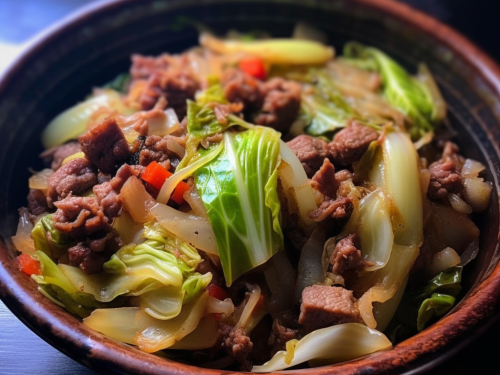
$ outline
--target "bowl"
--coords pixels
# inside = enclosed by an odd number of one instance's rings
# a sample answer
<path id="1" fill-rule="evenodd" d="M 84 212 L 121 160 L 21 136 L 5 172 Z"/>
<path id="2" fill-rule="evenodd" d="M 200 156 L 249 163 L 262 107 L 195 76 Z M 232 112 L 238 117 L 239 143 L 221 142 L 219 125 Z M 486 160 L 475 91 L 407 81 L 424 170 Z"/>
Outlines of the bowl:
<path id="1" fill-rule="evenodd" d="M 446 360 L 490 327 L 498 314 L 500 305 L 499 192 L 500 136 L 500 70 L 492 60 L 457 32 L 429 17 L 400 3 L 384 0 L 258 0 L 252 1 L 208 0 L 201 2 L 192 0 L 144 1 L 119 0 L 100 2 L 84 8 L 42 34 L 29 45 L 0 80 L 0 139 L 4 139 L 0 152 L 0 238 L 0 297 L 10 310 L 34 332 L 56 348 L 90 368 L 108 374 L 220 374 L 224 371 L 198 368 L 142 352 L 131 346 L 114 341 L 90 329 L 40 294 L 34 281 L 18 270 L 10 237 L 15 233 L 19 207 L 25 205 L 29 168 L 37 169 L 38 156 L 42 149 L 40 135 L 43 128 L 54 116 L 83 98 L 93 87 L 103 84 L 129 68 L 131 53 L 153 54 L 178 52 L 197 43 L 197 31 L 182 20 L 193 19 L 221 32 L 236 27 L 240 30 L 264 29 L 277 36 L 288 36 L 298 20 L 309 22 L 328 33 L 329 43 L 339 48 L 347 40 L 356 40 L 382 49 L 412 71 L 420 61 L 425 61 L 433 72 L 448 104 L 451 125 L 459 133 L 458 143 L 463 153 L 487 165 L 487 179 L 493 183 L 493 193 L 488 211 L 477 221 L 481 231 L 479 256 L 465 269 L 461 301 L 440 321 L 390 350 L 341 364 L 300 371 L 311 374 L 362 374 L 423 373 Z"/>

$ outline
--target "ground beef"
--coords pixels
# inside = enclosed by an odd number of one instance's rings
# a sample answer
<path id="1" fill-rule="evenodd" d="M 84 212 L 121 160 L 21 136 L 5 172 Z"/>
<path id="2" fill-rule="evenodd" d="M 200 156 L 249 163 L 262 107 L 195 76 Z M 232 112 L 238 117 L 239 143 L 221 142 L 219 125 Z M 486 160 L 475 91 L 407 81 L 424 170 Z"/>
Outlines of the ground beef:
<path id="1" fill-rule="evenodd" d="M 106 257 L 102 254 L 98 252 L 93 251 L 87 246 L 82 242 L 81 242 L 76 245 L 68 249 L 69 265 L 76 267 L 80 267 L 85 273 L 90 274 L 95 274 L 100 272 L 103 264 L 106 260 Z"/>
<path id="2" fill-rule="evenodd" d="M 54 223 L 54 227 L 58 230 L 69 235 L 74 238 L 79 238 L 100 231 L 108 232 L 111 228 L 109 219 L 106 216 L 99 205 L 96 197 L 82 197 L 70 195 L 62 200 L 55 202 L 57 209 L 53 216 Z"/>
<path id="3" fill-rule="evenodd" d="M 322 165 L 326 157 L 328 157 L 329 152 L 328 143 L 322 139 L 305 135 L 300 135 L 287 142 L 287 145 L 295 154 L 301 162 L 308 177 L 311 178 Z"/>
<path id="4" fill-rule="evenodd" d="M 463 164 L 463 158 L 458 155 L 458 147 L 451 142 L 447 142 L 444 148 L 442 158 L 433 163 L 429 167 L 430 175 L 430 181 L 427 194 L 430 199 L 437 200 L 443 199 L 447 197 L 449 193 L 461 194 L 463 186 L 460 170 L 461 171 Z"/>
<path id="5" fill-rule="evenodd" d="M 366 126 L 360 124 L 355 121 L 351 121 L 348 126 L 337 133 L 329 144 L 330 157 L 333 163 L 337 165 L 347 166 L 360 159 L 367 149 L 370 143 L 378 138 L 378 133 L 374 130 Z"/>
<path id="6" fill-rule="evenodd" d="M 213 103 L 213 109 L 218 122 L 222 125 L 227 125 L 228 121 L 227 117 L 231 114 L 237 114 L 241 112 L 243 108 L 243 104 L 238 102 L 238 103 L 221 104 L 217 103 Z"/>
<path id="7" fill-rule="evenodd" d="M 261 108 L 264 102 L 264 96 L 262 90 L 262 82 L 255 78 L 235 68 L 225 69 L 223 73 L 221 81 L 224 89 L 224 95 L 230 102 L 243 104 L 243 109 L 245 113 L 251 113 Z"/>
<path id="8" fill-rule="evenodd" d="M 49 206 L 54 202 L 63 199 L 72 193 L 72 194 L 76 195 L 84 193 L 93 187 L 97 182 L 97 173 L 95 169 L 86 158 L 76 158 L 69 161 L 56 171 L 48 180 L 48 200 Z"/>
<path id="9" fill-rule="evenodd" d="M 263 104 L 259 114 L 255 117 L 254 122 L 257 124 L 271 127 L 282 133 L 287 133 L 292 124 L 296 119 L 299 113 L 301 100 L 301 86 L 296 82 L 286 80 L 282 78 L 274 78 L 264 83 L 262 87 L 264 98 Z"/>
<path id="10" fill-rule="evenodd" d="M 36 216 L 50 211 L 48 206 L 47 199 L 45 195 L 42 190 L 36 189 L 30 189 L 27 198 L 27 206 L 28 210 L 31 215 Z"/>
<path id="11" fill-rule="evenodd" d="M 50 166 L 51 164 L 51 168 L 55 171 L 60 168 L 64 159 L 69 156 L 81 151 L 80 144 L 76 141 L 72 141 L 67 143 L 66 143 L 55 148 L 50 150 L 50 153 L 44 153 L 40 156 L 45 159 L 51 159 Z"/>
<path id="12" fill-rule="evenodd" d="M 113 118 L 106 118 L 106 119 L 79 137 L 80 145 L 88 160 L 99 169 L 102 173 L 114 173 L 118 168 L 126 159 L 129 155 L 129 146 L 121 129 Z"/>
<path id="13" fill-rule="evenodd" d="M 172 56 L 164 54 L 157 57 L 150 57 L 138 55 L 132 55 L 132 65 L 130 71 L 133 80 L 144 80 L 146 81 L 139 98 L 139 104 L 143 110 L 148 110 L 154 107 L 160 97 L 164 97 L 167 101 L 169 107 L 173 108 L 180 119 L 186 115 L 186 103 L 187 99 L 194 99 L 195 92 L 200 89 L 200 84 L 188 68 L 189 61 L 186 55 L 176 56 Z"/>
<path id="14" fill-rule="evenodd" d="M 356 300 L 353 296 L 352 291 L 340 287 L 319 285 L 315 285 L 305 288 L 302 294 L 301 310 L 298 323 L 303 324 L 306 332 L 310 332 L 322 328 L 342 323 L 359 322 L 360 318 L 359 311 L 355 305 Z"/>
<path id="15" fill-rule="evenodd" d="M 329 262 L 332 266 L 332 273 L 339 275 L 343 275 L 346 270 L 360 271 L 373 264 L 364 260 L 361 253 L 360 249 L 359 237 L 355 234 L 351 234 L 338 241 L 333 252 L 330 257 Z"/>
<path id="16" fill-rule="evenodd" d="M 301 336 L 301 331 L 298 327 L 296 328 L 288 328 L 283 321 L 279 318 L 274 318 L 273 321 L 271 334 L 269 338 L 268 345 L 272 346 L 271 355 L 272 356 L 278 351 L 282 350 L 286 350 L 286 342 L 295 339 L 300 339 L 302 335 Z"/>
<path id="17" fill-rule="evenodd" d="M 117 172 L 113 178 L 98 185 L 94 186 L 93 191 L 98 203 L 105 215 L 110 221 L 118 215 L 122 207 L 122 204 L 119 195 L 121 189 L 128 178 L 132 176 L 138 177 L 139 173 L 138 169 L 127 164 L 124 164 Z"/>
<path id="18" fill-rule="evenodd" d="M 249 359 L 253 347 L 253 343 L 242 328 L 233 327 L 220 321 L 218 330 L 223 339 L 221 344 L 228 354 L 235 358 L 239 365 L 239 369 L 242 371 L 248 371 L 252 368 L 252 363 Z"/>
<path id="19" fill-rule="evenodd" d="M 341 183 L 342 182 L 347 180 L 352 177 L 352 173 L 347 170 L 342 170 L 336 173 L 335 172 L 335 167 L 329 160 L 325 158 L 321 167 L 314 175 L 311 181 L 311 186 L 320 192 L 327 197 L 333 198 L 337 196 L 337 191 Z"/>
<path id="20" fill-rule="evenodd" d="M 170 139 L 178 143 L 182 146 L 185 146 L 185 138 L 174 137 L 169 135 L 163 137 L 156 135 L 147 136 L 143 146 L 139 153 L 139 165 L 146 166 L 155 161 L 164 166 L 165 168 L 174 170 L 182 157 L 168 148 L 167 140 Z"/>
<path id="21" fill-rule="evenodd" d="M 321 222 L 328 219 L 332 219 L 336 221 L 344 221 L 348 219 L 352 213 L 354 207 L 351 198 L 341 196 L 334 199 L 330 198 L 325 199 L 316 210 L 314 210 L 309 213 L 309 217 L 313 220 L 317 222 Z"/>

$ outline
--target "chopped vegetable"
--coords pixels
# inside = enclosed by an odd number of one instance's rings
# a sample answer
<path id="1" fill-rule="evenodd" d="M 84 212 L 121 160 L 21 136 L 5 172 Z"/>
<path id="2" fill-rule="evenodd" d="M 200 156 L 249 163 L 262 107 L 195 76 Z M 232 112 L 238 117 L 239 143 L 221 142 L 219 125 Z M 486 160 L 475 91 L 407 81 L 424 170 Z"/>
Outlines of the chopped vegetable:
<path id="1" fill-rule="evenodd" d="M 247 57 L 239 61 L 238 66 L 241 70 L 253 77 L 263 80 L 265 80 L 267 75 L 266 68 L 261 58 L 255 57 Z"/>
<path id="2" fill-rule="evenodd" d="M 345 46 L 344 55 L 352 59 L 357 58 L 363 60 L 372 60 L 376 63 L 377 69 L 381 74 L 383 81 L 383 94 L 387 101 L 407 116 L 412 122 L 409 127 L 409 131 L 413 139 L 417 140 L 426 133 L 435 129 L 442 114 L 441 104 L 437 107 L 427 86 L 430 82 L 429 78 L 430 74 L 427 70 L 425 80 L 420 81 L 408 74 L 404 68 L 383 52 L 373 47 L 366 47 L 358 43 L 350 43 Z M 434 91 L 438 87 L 434 85 Z"/>
<path id="3" fill-rule="evenodd" d="M 334 53 L 333 48 L 311 40 L 287 39 L 274 39 L 243 41 L 235 40 L 221 40 L 207 33 L 201 33 L 199 40 L 200 44 L 216 52 L 225 54 L 236 53 L 245 53 L 256 56 L 267 62 L 277 64 L 323 64 L 333 57 Z"/>
<path id="4" fill-rule="evenodd" d="M 358 323 L 346 323 L 332 326 L 314 331 L 305 336 L 300 340 L 295 340 L 287 342 L 287 351 L 278 351 L 271 360 L 260 366 L 253 366 L 252 372 L 270 372 L 282 370 L 308 361 L 314 366 L 325 365 L 345 361 L 378 351 L 386 350 L 391 348 L 392 344 L 382 333 Z"/>
<path id="5" fill-rule="evenodd" d="M 279 222 L 280 204 L 277 192 L 277 168 L 280 145 L 279 138 L 280 134 L 269 128 L 257 127 L 234 135 L 230 132 L 224 132 L 224 150 L 212 161 L 195 171 L 195 184 L 204 203 L 217 240 L 217 246 L 226 282 L 228 286 L 239 276 L 268 260 L 271 256 L 283 247 L 283 236 Z M 238 254 L 233 253 L 238 248 Z"/>
<path id="6" fill-rule="evenodd" d="M 34 259 L 31 255 L 26 254 L 22 254 L 17 257 L 18 264 L 20 270 L 30 276 L 34 274 L 37 275 L 41 275 L 42 271 L 41 269 L 40 262 Z"/>
<path id="7" fill-rule="evenodd" d="M 158 190 L 162 190 L 161 189 L 167 179 L 172 176 L 172 173 L 167 170 L 162 166 L 155 161 L 152 161 L 146 168 L 144 172 L 141 176 L 142 179 L 153 186 Z M 178 204 L 182 204 L 184 201 L 183 195 L 191 187 L 183 181 L 179 181 L 176 186 L 170 198 Z"/>

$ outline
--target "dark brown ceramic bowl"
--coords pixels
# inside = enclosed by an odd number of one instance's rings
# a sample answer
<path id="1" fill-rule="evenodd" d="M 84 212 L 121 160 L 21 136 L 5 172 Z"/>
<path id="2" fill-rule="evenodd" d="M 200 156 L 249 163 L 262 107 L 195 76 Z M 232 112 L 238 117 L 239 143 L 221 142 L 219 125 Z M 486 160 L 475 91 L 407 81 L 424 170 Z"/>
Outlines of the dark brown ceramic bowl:
<path id="1" fill-rule="evenodd" d="M 100 3 L 85 9 L 50 30 L 31 44 L 0 81 L 0 193 L 0 297 L 16 316 L 41 337 L 64 353 L 89 367 L 105 373 L 172 374 L 218 374 L 222 371 L 201 369 L 163 359 L 109 339 L 91 330 L 38 293 L 35 282 L 17 270 L 14 250 L 9 237 L 16 232 L 17 208 L 26 204 L 28 169 L 41 167 L 37 156 L 42 150 L 39 134 L 50 119 L 85 96 L 92 88 L 108 81 L 118 73 L 128 70 L 130 53 L 157 54 L 164 51 L 178 52 L 197 43 L 197 31 L 179 21 L 180 17 L 191 18 L 222 32 L 230 28 L 242 30 L 263 29 L 274 35 L 288 36 L 298 20 L 310 22 L 328 33 L 331 43 L 339 49 L 346 40 L 355 40 L 381 48 L 410 69 L 415 69 L 417 62 L 425 61 L 434 73 L 448 103 L 451 122 L 458 134 L 457 142 L 466 155 L 481 161 L 488 167 L 488 180 L 493 182 L 494 190 L 488 212 L 478 221 L 481 231 L 480 255 L 466 268 L 462 299 L 450 313 L 436 324 L 391 350 L 347 363 L 299 372 L 319 374 L 336 374 L 421 373 L 446 359 L 490 326 L 499 310 L 500 295 L 499 204 L 498 200 L 500 151 L 497 144 L 500 139 L 500 70 L 491 60 L 464 38 L 446 26 L 401 4 L 385 0 L 268 0 L 250 1 L 210 0 L 130 1 L 125 0 Z"/>

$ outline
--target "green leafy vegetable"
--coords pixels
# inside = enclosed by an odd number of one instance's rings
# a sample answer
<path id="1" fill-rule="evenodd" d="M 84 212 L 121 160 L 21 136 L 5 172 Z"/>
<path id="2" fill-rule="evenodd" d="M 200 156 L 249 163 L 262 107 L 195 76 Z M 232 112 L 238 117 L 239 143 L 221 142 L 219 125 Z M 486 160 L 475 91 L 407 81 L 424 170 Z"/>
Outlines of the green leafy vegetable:
<path id="1" fill-rule="evenodd" d="M 400 304 L 393 320 L 387 329 L 386 333 L 390 338 L 393 343 L 399 342 L 413 335 L 417 332 L 423 330 L 432 320 L 445 314 L 453 307 L 456 298 L 459 294 L 461 290 L 461 282 L 462 266 L 455 266 L 443 271 L 432 279 L 424 283 L 417 287 L 413 287 L 406 291 Z"/>
<path id="2" fill-rule="evenodd" d="M 58 266 L 42 251 L 35 252 L 35 258 L 39 260 L 42 270 L 42 275 L 32 275 L 32 278 L 38 283 L 40 292 L 55 303 L 68 310 L 69 312 L 81 317 L 85 317 L 89 315 L 93 309 L 106 306 L 100 303 L 90 294 L 82 292 L 76 288 L 67 277 L 63 274 Z"/>
<path id="3" fill-rule="evenodd" d="M 265 127 L 256 127 L 243 132 L 233 133 L 227 130 L 224 134 L 224 150 L 212 161 L 195 172 L 195 184 L 207 210 L 208 216 L 217 239 L 217 245 L 226 281 L 229 286 L 239 276 L 267 260 L 283 246 L 283 236 L 280 224 L 280 204 L 277 192 L 277 170 L 280 148 L 280 133 Z"/>
<path id="4" fill-rule="evenodd" d="M 103 87 L 109 89 L 114 90 L 120 93 L 125 94 L 131 81 L 131 75 L 128 73 L 122 73 L 117 76 L 111 81 L 105 84 Z"/>
<path id="5" fill-rule="evenodd" d="M 388 102 L 408 117 L 411 121 L 409 131 L 413 139 L 418 139 L 424 134 L 435 129 L 437 125 L 435 114 L 438 112 L 435 108 L 432 97 L 427 86 L 420 81 L 410 75 L 404 68 L 383 52 L 373 47 L 367 47 L 357 43 L 348 43 L 344 49 L 344 54 L 347 58 L 346 61 L 351 62 L 356 60 L 367 61 L 374 61 L 382 77 L 383 83 L 383 94 Z"/>
<path id="6" fill-rule="evenodd" d="M 433 293 L 430 298 L 425 299 L 422 304 L 418 312 L 417 325 L 418 331 L 422 331 L 426 327 L 429 322 L 438 317 L 442 316 L 448 312 L 453 306 L 455 302 L 455 297 L 445 294 Z"/>
<path id="7" fill-rule="evenodd" d="M 302 115 L 305 122 L 310 124 L 306 129 L 306 133 L 315 136 L 330 134 L 337 129 L 345 127 L 350 119 L 358 117 L 354 110 L 348 104 L 337 89 L 334 86 L 330 77 L 323 70 L 315 69 L 308 74 L 315 83 L 312 93 L 306 93 L 302 95 Z"/>
<path id="8" fill-rule="evenodd" d="M 48 214 L 39 219 L 31 232 L 32 239 L 33 237 L 35 249 L 42 251 L 54 260 L 60 257 L 65 251 L 68 248 L 75 243 L 63 233 L 54 228 L 53 218 L 53 214 Z"/>

